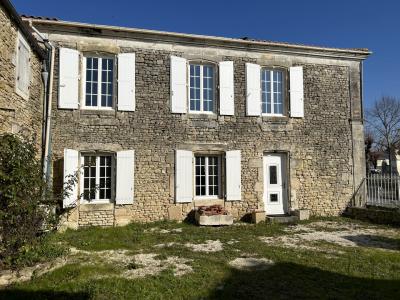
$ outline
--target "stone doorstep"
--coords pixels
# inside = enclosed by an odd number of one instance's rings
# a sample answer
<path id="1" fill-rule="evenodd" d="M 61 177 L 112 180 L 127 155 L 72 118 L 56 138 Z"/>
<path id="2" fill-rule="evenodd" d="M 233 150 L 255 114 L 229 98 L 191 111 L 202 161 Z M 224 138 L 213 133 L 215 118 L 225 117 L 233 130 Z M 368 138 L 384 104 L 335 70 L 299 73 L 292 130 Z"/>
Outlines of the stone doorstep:
<path id="1" fill-rule="evenodd" d="M 270 223 L 274 223 L 287 224 L 297 223 L 299 221 L 299 217 L 298 216 L 288 215 L 283 215 L 281 216 L 266 216 L 266 221 Z"/>
<path id="2" fill-rule="evenodd" d="M 292 211 L 291 210 L 290 214 L 280 215 L 267 215 L 265 211 L 261 211 L 257 210 L 252 212 L 252 222 L 257 224 L 258 223 L 265 220 L 266 221 L 270 223 L 296 223 L 303 220 L 308 220 L 310 216 L 310 211 L 307 209 L 297 209 Z"/>

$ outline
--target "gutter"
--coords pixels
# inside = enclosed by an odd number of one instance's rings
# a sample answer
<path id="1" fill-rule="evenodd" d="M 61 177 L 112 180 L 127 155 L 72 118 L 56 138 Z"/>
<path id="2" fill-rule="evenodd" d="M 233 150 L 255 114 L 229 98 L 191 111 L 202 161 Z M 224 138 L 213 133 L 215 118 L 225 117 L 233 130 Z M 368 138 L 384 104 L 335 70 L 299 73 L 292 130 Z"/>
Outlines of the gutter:
<path id="1" fill-rule="evenodd" d="M 202 35 L 190 34 L 143 29 L 114 26 L 90 24 L 77 22 L 46 20 L 42 20 L 27 18 L 24 19 L 39 25 L 45 26 L 52 31 L 62 31 L 56 27 L 63 27 L 81 34 L 87 34 L 91 36 L 96 36 L 106 35 L 103 31 L 110 31 L 109 35 L 114 37 L 116 36 L 111 34 L 117 32 L 121 33 L 136 34 L 138 39 L 147 40 L 154 42 L 179 42 L 187 44 L 200 45 L 205 45 L 210 46 L 210 43 L 220 43 L 219 46 L 229 48 L 241 48 L 247 50 L 252 47 L 262 50 L 280 50 L 294 53 L 298 52 L 313 51 L 318 52 L 319 55 L 326 56 L 352 58 L 359 56 L 358 59 L 364 59 L 373 53 L 366 49 L 346 49 L 301 45 L 278 42 L 250 40 Z M 180 38 L 180 42 L 175 40 Z"/>
<path id="2" fill-rule="evenodd" d="M 51 161 L 51 144 L 50 140 L 51 138 L 50 134 L 51 128 L 52 97 L 53 85 L 55 52 L 55 48 L 49 40 L 39 31 L 32 25 L 32 22 L 29 22 L 30 27 L 34 30 L 42 40 L 46 47 L 49 51 L 49 56 L 46 61 L 47 61 L 50 71 L 47 77 L 47 82 L 45 82 L 45 105 L 46 109 L 45 114 L 44 144 L 43 165 L 43 175 L 47 183 L 49 183 L 50 173 L 50 166 L 49 162 Z"/>

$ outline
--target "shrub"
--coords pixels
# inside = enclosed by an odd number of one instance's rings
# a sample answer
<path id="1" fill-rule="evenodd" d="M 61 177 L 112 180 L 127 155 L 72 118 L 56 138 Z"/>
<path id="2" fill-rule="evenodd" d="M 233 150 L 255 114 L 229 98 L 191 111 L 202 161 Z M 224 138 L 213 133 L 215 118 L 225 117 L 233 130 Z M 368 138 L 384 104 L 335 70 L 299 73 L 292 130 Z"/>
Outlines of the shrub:
<path id="1" fill-rule="evenodd" d="M 38 155 L 33 142 L 29 141 L 24 141 L 13 135 L 7 134 L 0 137 L 0 252 L 0 266 L 14 267 L 20 263 L 21 257 L 26 256 L 29 251 L 38 243 L 38 237 L 43 227 L 43 223 L 50 224 L 49 221 L 55 221 L 54 214 L 50 213 L 48 208 L 56 204 L 57 200 L 50 195 L 43 177 L 41 165 Z"/>

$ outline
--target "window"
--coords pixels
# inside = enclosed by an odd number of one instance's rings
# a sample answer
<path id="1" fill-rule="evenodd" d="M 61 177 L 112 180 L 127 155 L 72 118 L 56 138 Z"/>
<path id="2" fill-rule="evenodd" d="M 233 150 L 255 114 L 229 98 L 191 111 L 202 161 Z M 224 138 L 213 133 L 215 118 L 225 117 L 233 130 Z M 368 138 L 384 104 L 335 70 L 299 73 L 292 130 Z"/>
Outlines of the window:
<path id="1" fill-rule="evenodd" d="M 18 35 L 16 63 L 17 63 L 16 74 L 16 89 L 17 93 L 21 95 L 22 97 L 27 98 L 29 94 L 30 76 L 30 48 L 27 42 L 20 33 Z"/>
<path id="2" fill-rule="evenodd" d="M 262 69 L 261 74 L 262 101 L 262 113 L 270 115 L 283 115 L 284 107 L 284 72 L 280 70 Z"/>
<path id="3" fill-rule="evenodd" d="M 114 67 L 114 58 L 94 57 L 86 57 L 85 60 L 86 71 L 85 88 L 85 100 L 84 107 L 89 108 L 94 108 L 105 109 L 113 107 L 113 89 Z"/>
<path id="4" fill-rule="evenodd" d="M 113 177 L 113 161 L 112 156 L 108 155 L 82 155 L 83 175 L 82 181 L 81 185 L 83 193 L 83 199 L 87 201 L 104 201 L 106 202 L 111 200 L 113 195 L 112 191 Z"/>
<path id="5" fill-rule="evenodd" d="M 270 196 L 270 202 L 278 202 L 278 194 L 276 193 L 271 193 Z"/>
<path id="6" fill-rule="evenodd" d="M 270 183 L 271 184 L 277 184 L 277 166 L 275 165 L 270 165 L 269 167 Z"/>
<path id="7" fill-rule="evenodd" d="M 215 67 L 211 65 L 189 64 L 190 74 L 189 95 L 190 112 L 197 112 L 210 113 L 214 111 L 215 93 Z"/>
<path id="8" fill-rule="evenodd" d="M 195 156 L 195 193 L 196 197 L 219 198 L 220 194 L 220 164 L 221 164 L 219 156 Z"/>

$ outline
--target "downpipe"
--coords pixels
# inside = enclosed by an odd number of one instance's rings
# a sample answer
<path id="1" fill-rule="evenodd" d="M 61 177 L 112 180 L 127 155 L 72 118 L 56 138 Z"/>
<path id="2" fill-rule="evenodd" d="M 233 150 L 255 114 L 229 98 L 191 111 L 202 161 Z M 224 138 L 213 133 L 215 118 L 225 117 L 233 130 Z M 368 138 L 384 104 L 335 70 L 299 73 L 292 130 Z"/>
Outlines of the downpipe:
<path id="1" fill-rule="evenodd" d="M 43 166 L 43 176 L 47 183 L 49 183 L 50 175 L 50 171 L 51 147 L 50 139 L 51 123 L 52 101 L 53 82 L 54 72 L 55 48 L 49 40 L 39 31 L 33 26 L 30 20 L 29 24 L 32 29 L 41 39 L 49 53 L 47 61 L 47 64 L 45 64 L 42 73 L 42 79 L 44 83 L 45 89 L 45 106 L 46 110 L 45 115 L 44 143 Z"/>

